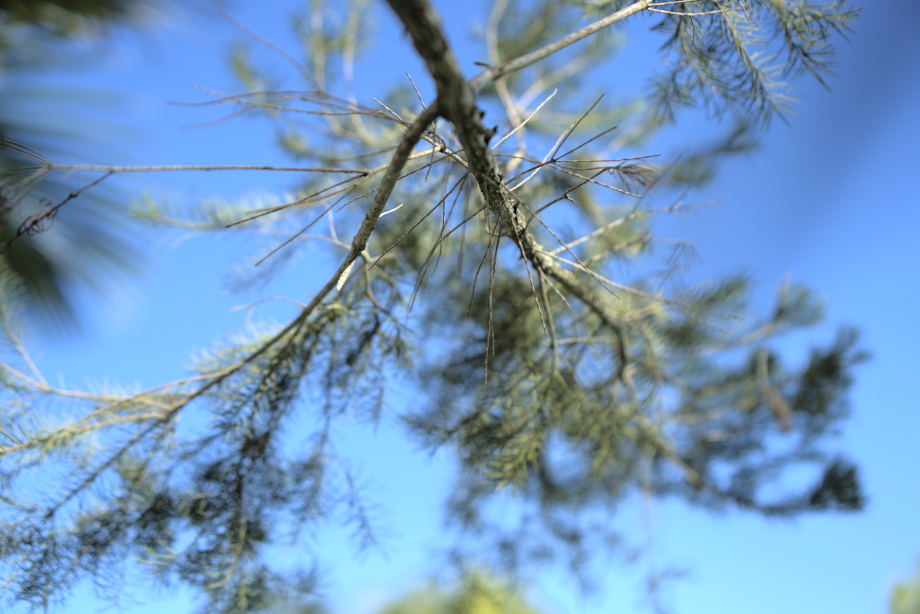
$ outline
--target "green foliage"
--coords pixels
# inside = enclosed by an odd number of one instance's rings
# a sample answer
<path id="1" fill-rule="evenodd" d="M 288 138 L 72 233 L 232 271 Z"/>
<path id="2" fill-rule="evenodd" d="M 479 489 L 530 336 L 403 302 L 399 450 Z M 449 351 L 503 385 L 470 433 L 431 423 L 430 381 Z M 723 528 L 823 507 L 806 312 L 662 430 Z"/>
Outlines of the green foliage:
<path id="1" fill-rule="evenodd" d="M 129 269 L 136 253 L 120 235 L 124 229 L 112 221 L 115 211 L 113 194 L 92 193 L 86 196 L 89 206 L 78 202 L 68 205 L 69 214 L 59 221 L 55 239 L 50 241 L 14 241 L 29 220 L 60 203 L 73 190 L 55 178 L 47 178 L 34 167 L 48 162 L 28 147 L 71 151 L 85 147 L 90 138 L 82 134 L 82 142 L 62 146 L 73 134 L 60 134 L 60 128 L 50 128 L 32 106 L 52 99 L 63 92 L 53 90 L 35 91 L 15 85 L 17 77 L 51 66 L 59 66 L 72 57 L 66 46 L 70 38 L 90 38 L 109 24 L 121 22 L 143 9 L 144 0 L 3 0 L 0 4 L 0 83 L 6 92 L 6 100 L 0 102 L 0 255 L 0 269 L 15 278 L 15 297 L 29 306 L 31 315 L 39 314 L 43 324 L 72 326 L 78 322 L 72 295 L 75 286 L 96 287 L 106 278 Z M 71 113 L 63 101 L 56 111 L 57 116 Z M 52 217 L 34 229 L 35 234 L 51 225 Z"/>
<path id="2" fill-rule="evenodd" d="M 914 578 L 898 583 L 892 590 L 890 595 L 889 606 L 891 614 L 916 614 L 920 613 L 920 571 Z"/>
<path id="3" fill-rule="evenodd" d="M 96 194 L 89 197 L 89 203 L 68 203 L 70 189 L 56 178 L 48 178 L 42 166 L 48 162 L 25 146 L 6 137 L 3 131 L 5 125 L 0 111 L 0 248 L 0 269 L 10 276 L 10 284 L 14 289 L 6 298 L 20 301 L 29 308 L 32 321 L 39 321 L 51 328 L 58 326 L 73 326 L 78 320 L 72 295 L 75 285 L 98 290 L 109 278 L 132 268 L 130 262 L 138 254 L 120 234 L 125 229 L 111 219 L 117 214 L 111 196 Z M 18 241 L 23 236 L 35 236 L 50 228 L 56 217 L 57 208 L 65 202 L 69 213 L 57 226 L 53 240 Z"/>
<path id="4" fill-rule="evenodd" d="M 694 252 L 681 242 L 664 255 L 652 228 L 655 215 L 693 211 L 676 195 L 711 178 L 719 158 L 750 152 L 754 129 L 785 106 L 785 90 L 753 48 L 763 37 L 783 46 L 788 76 L 826 72 L 831 33 L 845 28 L 853 12 L 844 6 L 756 1 L 745 14 L 736 3 L 669 3 L 659 25 L 675 55 L 650 104 L 642 99 L 592 103 L 581 80 L 586 67 L 623 52 L 616 32 L 603 34 L 483 88 L 477 110 L 504 124 L 484 141 L 496 149 L 491 187 L 466 165 L 473 153 L 458 145 L 460 127 L 443 120 L 413 130 L 423 110 L 411 87 L 396 87 L 373 109 L 351 100 L 349 76 L 374 14 L 358 1 L 343 15 L 339 6 L 312 3 L 312 15 L 297 21 L 307 58 L 296 66 L 308 91 L 262 91 L 271 81 L 250 47 L 239 46 L 231 62 L 246 90 L 215 102 L 275 119 L 281 146 L 311 169 L 287 194 L 246 199 L 184 203 L 145 196 L 133 211 L 144 223 L 212 232 L 246 232 L 254 238 L 238 288 L 267 283 L 317 239 L 341 265 L 291 322 L 232 335 L 198 357 L 188 378 L 144 391 L 80 391 L 55 389 L 35 369 L 8 316 L 4 316 L 0 434 L 3 508 L 0 547 L 10 598 L 42 607 L 87 574 L 116 593 L 127 560 L 138 560 L 164 582 L 176 579 L 203 591 L 209 611 L 254 611 L 270 607 L 272 596 L 311 591 L 316 559 L 297 572 L 271 564 L 270 547 L 332 518 L 350 522 L 362 549 L 376 544 L 371 508 L 331 439 L 333 425 L 346 419 L 376 425 L 392 378 L 405 377 L 421 391 L 419 401 L 400 415 L 410 445 L 453 449 L 461 462 L 447 517 L 464 532 L 451 560 L 485 562 L 512 574 L 531 562 L 562 556 L 580 576 L 601 544 L 619 545 L 609 515 L 633 495 L 674 496 L 711 510 L 732 506 L 770 516 L 859 509 L 865 504 L 855 466 L 828 444 L 846 415 L 853 368 L 866 357 L 851 328 L 797 366 L 781 356 L 782 338 L 821 322 L 822 308 L 805 287 L 785 283 L 769 308 L 751 306 L 748 280 L 741 275 L 686 289 L 680 279 Z M 482 35 L 492 66 L 552 42 L 587 15 L 608 14 L 626 2 L 581 3 L 581 8 L 549 1 L 496 5 Z M 652 158 L 639 148 L 664 124 L 660 111 L 692 102 L 739 115 L 728 136 L 666 158 Z M 497 607 L 466 597 L 420 597 L 448 610 L 526 612 L 521 603 Z M 402 167 L 388 168 L 399 143 L 414 133 L 424 140 Z M 496 519 L 497 492 L 513 491 L 519 504 Z M 203 431 L 180 427 L 180 417 L 196 411 L 208 419 Z M 640 204 L 653 186 L 655 197 L 678 202 L 656 209 Z M 484 201 L 488 190 L 505 195 L 513 212 Z M 339 233 L 371 224 L 365 244 Z M 810 471 L 812 483 L 794 492 L 787 485 Z M 388 201 L 383 188 L 400 177 Z"/>
<path id="5" fill-rule="evenodd" d="M 140 11 L 145 0 L 0 0 L 0 72 L 12 68 L 34 66 L 50 61 L 55 57 L 45 46 L 69 37 L 83 36 L 96 32 L 112 22 L 123 21 Z"/>
<path id="6" fill-rule="evenodd" d="M 6 12 L 12 22 L 30 23 L 40 25 L 61 27 L 71 19 L 78 17 L 101 20 L 108 20 L 127 15 L 133 2 L 122 0 L 44 0 L 25 2 L 21 0 L 1 0 L 0 5 L 0 11 Z"/>
<path id="7" fill-rule="evenodd" d="M 380 614 L 539 614 L 538 610 L 527 604 L 519 593 L 513 586 L 505 585 L 494 579 L 479 573 L 467 572 L 451 591 L 444 591 L 433 587 L 414 591 L 383 609 Z"/>
<path id="8" fill-rule="evenodd" d="M 787 86 L 778 79 L 807 73 L 822 82 L 832 63 L 833 51 L 830 35 L 850 32 L 858 11 L 845 0 L 822 3 L 787 2 L 768 0 L 753 2 L 711 0 L 706 2 L 673 5 L 671 13 L 664 15 L 655 28 L 667 36 L 666 49 L 672 53 L 671 68 L 656 81 L 656 98 L 661 112 L 673 117 L 673 108 L 702 100 L 716 112 L 739 109 L 756 113 L 766 122 L 776 113 L 784 113 L 791 109 Z M 686 18 L 689 13 L 701 13 L 700 17 Z"/>
<path id="9" fill-rule="evenodd" d="M 258 556 L 270 538 L 285 532 L 296 533 L 340 507 L 353 514 L 363 543 L 370 547 L 375 541 L 345 459 L 337 459 L 329 441 L 330 420 L 347 408 L 372 421 L 380 413 L 383 361 L 398 365 L 405 350 L 399 332 L 389 332 L 374 311 L 350 308 L 347 303 L 329 306 L 322 316 L 281 330 L 238 336 L 199 357 L 194 369 L 199 375 L 165 389 L 129 395 L 84 395 L 92 410 L 72 421 L 48 423 L 34 414 L 41 401 L 52 401 L 58 392 L 37 381 L 26 390 L 5 390 L 13 398 L 33 397 L 18 411 L 9 410 L 2 429 L 4 461 L 15 455 L 16 465 L 5 464 L 8 503 L 16 502 L 5 515 L 0 551 L 16 571 L 17 598 L 38 606 L 72 585 L 81 573 L 91 572 L 98 580 L 118 571 L 119 562 L 132 550 L 164 581 L 172 575 L 209 593 L 213 607 L 228 611 L 264 608 L 287 587 L 303 593 L 315 587 L 314 572 L 284 576 L 270 570 Z M 315 384 L 322 387 L 321 425 L 311 437 L 302 437 L 289 427 L 294 409 L 311 368 L 319 372 Z M 177 413 L 197 397 L 204 397 L 212 411 L 211 432 L 184 442 L 176 439 Z M 41 474 L 41 463 L 49 456 L 73 468 L 62 482 L 77 485 L 70 491 L 47 491 L 31 502 L 33 478 Z M 91 507 L 72 507 L 73 498 L 102 478 L 107 472 L 106 495 Z M 210 390 L 189 390 L 190 383 L 205 378 L 214 384 Z M 281 451 L 292 444 L 301 451 L 296 457 L 282 456 Z M 252 350 L 262 347 L 265 351 L 250 360 Z M 360 381 L 355 386 L 345 374 Z"/>

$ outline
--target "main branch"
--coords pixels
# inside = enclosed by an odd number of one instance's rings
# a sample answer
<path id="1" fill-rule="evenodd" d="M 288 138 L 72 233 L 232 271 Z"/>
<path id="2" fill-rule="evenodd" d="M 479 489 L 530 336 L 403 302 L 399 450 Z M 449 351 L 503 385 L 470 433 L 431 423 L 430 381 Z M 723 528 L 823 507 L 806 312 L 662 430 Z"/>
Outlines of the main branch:
<path id="1" fill-rule="evenodd" d="M 476 80 L 467 82 L 441 28 L 440 19 L 426 0 L 387 0 L 409 33 L 416 49 L 425 62 L 436 84 L 441 115 L 451 122 L 466 156 L 469 169 L 474 176 L 487 206 L 497 218 L 502 235 L 511 237 L 521 248 L 524 255 L 538 270 L 556 281 L 594 312 L 604 323 L 619 333 L 623 325 L 595 289 L 582 283 L 571 273 L 556 263 L 536 240 L 525 224 L 523 212 L 518 207 L 523 204 L 504 187 L 502 174 L 491 153 L 488 142 L 495 133 L 483 125 L 481 111 L 477 105 L 475 95 Z M 587 28 L 574 33 L 538 51 L 501 66 L 508 68 L 494 73 L 488 80 L 527 66 L 584 37 L 646 8 L 650 0 L 643 0 Z M 605 26 L 594 27 L 605 21 Z"/>

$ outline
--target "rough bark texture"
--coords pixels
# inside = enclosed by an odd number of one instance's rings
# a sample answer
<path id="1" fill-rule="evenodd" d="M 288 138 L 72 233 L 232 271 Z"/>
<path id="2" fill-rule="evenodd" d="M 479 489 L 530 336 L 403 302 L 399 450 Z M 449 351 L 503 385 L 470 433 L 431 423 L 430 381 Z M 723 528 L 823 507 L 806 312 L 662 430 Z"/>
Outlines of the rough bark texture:
<path id="1" fill-rule="evenodd" d="M 502 188 L 503 178 L 487 145 L 497 130 L 486 128 L 481 120 L 483 115 L 477 105 L 474 90 L 467 82 L 455 56 L 444 35 L 438 16 L 426 0 L 390 0 L 390 4 L 408 31 L 419 54 L 426 63 L 427 67 L 435 82 L 442 115 L 454 126 L 454 130 L 463 148 L 468 166 L 475 178 L 489 208 L 499 222 L 499 234 L 513 237 L 524 229 L 523 215 L 516 214 L 516 206 Z M 513 214 L 516 221 L 514 228 L 508 226 Z"/>
<path id="2" fill-rule="evenodd" d="M 432 105 L 426 108 L 408 127 L 396 149 L 378 188 L 372 205 L 367 212 L 358 231 L 353 238 L 351 253 L 349 255 L 350 261 L 354 261 L 365 250 L 370 237 L 409 157 L 427 129 L 438 117 L 440 110 L 436 100 Z"/>
<path id="3" fill-rule="evenodd" d="M 525 257 L 539 270 L 562 286 L 594 312 L 609 326 L 619 332 L 622 327 L 618 319 L 607 307 L 607 301 L 593 288 L 584 284 L 570 272 L 562 268 L 550 257 L 528 229 L 523 214 L 527 207 L 503 187 L 503 177 L 492 155 L 488 145 L 496 130 L 486 128 L 482 122 L 483 114 L 477 105 L 474 88 L 466 80 L 442 30 L 439 17 L 426 0 L 387 0 L 406 28 L 418 53 L 423 59 L 436 84 L 441 115 L 450 121 L 461 144 L 470 171 L 473 175 L 484 199 L 499 225 L 498 235 L 511 237 L 521 248 Z M 642 6 L 631 11 L 630 15 L 646 7 Z M 648 4 L 643 2 L 632 7 Z"/>

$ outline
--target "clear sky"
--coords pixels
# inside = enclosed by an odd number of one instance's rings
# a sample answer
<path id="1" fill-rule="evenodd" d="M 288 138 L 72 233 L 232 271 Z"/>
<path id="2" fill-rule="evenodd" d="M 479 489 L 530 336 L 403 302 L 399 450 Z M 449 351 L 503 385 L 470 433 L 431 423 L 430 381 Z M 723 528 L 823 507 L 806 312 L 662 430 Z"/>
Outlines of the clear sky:
<path id="1" fill-rule="evenodd" d="M 859 368 L 852 396 L 853 414 L 835 445 L 859 462 L 870 501 L 859 515 L 818 515 L 791 521 L 770 521 L 734 510 L 716 517 L 671 501 L 652 503 L 650 528 L 628 509 L 617 526 L 654 541 L 652 559 L 632 565 L 614 560 L 598 593 L 585 599 L 559 569 L 549 569 L 536 580 L 530 598 L 547 612 L 642 612 L 640 581 L 650 565 L 676 565 L 689 572 L 666 590 L 667 601 L 680 613 L 883 613 L 892 582 L 912 571 L 920 552 L 920 412 L 911 381 L 917 376 L 920 329 L 916 315 L 920 298 L 920 211 L 916 179 L 920 176 L 920 48 L 916 45 L 920 6 L 915 0 L 865 1 L 855 36 L 841 47 L 831 93 L 814 83 L 803 83 L 804 98 L 789 126 L 775 122 L 762 150 L 724 165 L 716 181 L 691 195 L 698 201 L 720 198 L 722 205 L 661 222 L 658 233 L 693 241 L 704 262 L 697 268 L 706 277 L 747 268 L 765 301 L 787 274 L 817 290 L 827 303 L 827 324 L 788 345 L 793 356 L 804 357 L 808 344 L 829 342 L 838 324 L 857 324 L 874 359 Z M 127 164 L 282 164 L 271 124 L 243 119 L 202 128 L 185 128 L 218 117 L 214 112 L 166 104 L 206 99 L 192 85 L 235 91 L 225 58 L 240 34 L 203 1 L 195 10 L 177 11 L 151 27 L 115 31 L 107 42 L 84 49 L 77 68 L 34 76 L 30 84 L 105 90 L 105 97 L 76 98 L 63 113 L 51 104 L 39 109 L 53 123 L 81 117 L 80 127 L 95 134 L 98 144 L 85 154 L 95 162 Z M 59 374 L 70 384 L 108 380 L 148 386 L 181 376 L 193 349 L 209 346 L 220 333 L 242 326 L 248 311 L 230 309 L 251 300 L 225 292 L 222 277 L 238 248 L 238 238 L 204 237 L 136 229 L 130 235 L 146 258 L 128 290 L 111 284 L 103 295 L 86 294 L 86 333 L 73 338 L 36 338 L 40 366 L 52 380 Z M 355 556 L 346 532 L 334 526 L 324 529 L 315 548 L 330 564 L 325 593 L 335 613 L 367 614 L 425 577 L 435 549 L 445 544 L 439 508 L 453 475 L 448 454 L 433 457 L 408 449 L 394 425 L 385 422 L 378 434 L 352 427 L 341 432 L 343 445 L 360 456 L 361 475 L 386 511 L 387 552 Z M 384 51 L 368 55 L 355 71 L 359 99 L 367 102 L 409 71 L 430 100 L 428 77 L 386 8 L 377 4 L 375 42 Z M 186 174 L 118 177 L 118 189 L 130 197 L 144 190 L 226 196 L 283 188 L 289 179 L 277 174 Z M 298 2 L 237 0 L 225 6 L 239 22 L 294 53 L 297 48 L 288 25 Z M 471 77 L 483 55 L 470 33 L 486 16 L 481 2 L 437 1 L 464 68 Z M 191 594 L 139 591 L 129 614 L 192 611 Z M 320 282 L 303 262 L 279 292 L 303 301 Z M 77 613 L 104 606 L 85 584 L 62 611 Z M 643 53 L 621 78 L 602 87 L 621 87 L 658 61 L 655 53 Z M 715 125 L 693 120 L 682 140 L 711 135 Z M 401 391 L 388 399 L 394 414 L 412 391 Z M 655 50 L 641 32 L 634 31 L 640 50 Z M 278 59 L 272 66 L 278 75 L 290 75 L 290 68 Z M 285 311 L 255 313 L 283 318 Z"/>

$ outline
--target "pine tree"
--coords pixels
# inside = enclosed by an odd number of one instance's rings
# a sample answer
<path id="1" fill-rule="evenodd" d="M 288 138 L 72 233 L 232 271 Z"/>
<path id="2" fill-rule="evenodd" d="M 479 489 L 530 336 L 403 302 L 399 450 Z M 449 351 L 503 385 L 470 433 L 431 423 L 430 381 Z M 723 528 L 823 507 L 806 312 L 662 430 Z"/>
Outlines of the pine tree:
<path id="1" fill-rule="evenodd" d="M 788 112 L 793 101 L 785 79 L 829 74 L 835 36 L 848 32 L 857 12 L 843 0 L 820 4 L 758 0 L 495 2 L 484 28 L 484 68 L 470 80 L 464 75 L 428 0 L 389 0 L 428 70 L 437 98 L 425 101 L 411 80 L 372 107 L 356 103 L 343 80 L 367 37 L 368 6 L 355 0 L 340 20 L 341 9 L 313 2 L 311 15 L 297 23 L 307 52 L 306 64 L 280 51 L 305 79 L 305 91 L 273 91 L 241 47 L 232 62 L 246 90 L 211 102 L 277 119 L 283 145 L 307 178 L 275 201 L 178 205 L 147 196 L 134 209 L 145 223 L 253 235 L 259 264 L 238 280 L 246 288 L 272 279 L 310 239 L 322 239 L 339 265 L 290 323 L 234 334 L 197 359 L 190 377 L 133 394 L 62 390 L 46 384 L 18 338 L 13 305 L 5 300 L 2 435 L 3 510 L 0 549 L 9 598 L 42 606 L 86 576 L 116 588 L 126 560 L 137 557 L 164 579 L 178 579 L 206 593 L 211 609 L 230 612 L 266 609 L 278 597 L 312 589 L 315 573 L 280 569 L 264 556 L 271 543 L 337 513 L 352 521 L 370 544 L 374 538 L 347 462 L 330 443 L 330 427 L 346 413 L 370 422 L 379 421 L 388 382 L 400 375 L 412 378 L 427 398 L 401 415 L 409 445 L 453 448 L 461 464 L 447 515 L 470 536 L 455 548 L 455 560 L 481 562 L 511 573 L 527 562 L 565 556 L 577 573 L 609 532 L 608 511 L 633 492 L 677 497 L 712 510 L 735 506 L 769 516 L 860 509 L 864 503 L 856 466 L 826 444 L 847 414 L 853 367 L 865 358 L 853 329 L 843 329 L 828 347 L 816 347 L 804 365 L 790 365 L 775 348 L 781 336 L 820 322 L 822 307 L 805 287 L 784 282 L 771 308 L 752 309 L 744 275 L 689 289 L 675 282 L 690 248 L 679 243 L 663 276 L 640 264 L 661 245 L 650 232 L 653 216 L 693 209 L 681 199 L 655 209 L 641 204 L 649 193 L 661 200 L 708 181 L 722 158 L 750 151 L 771 120 Z M 651 18 L 669 59 L 644 99 L 622 102 L 586 99 L 582 74 L 619 52 L 618 24 Z M 679 108 L 695 104 L 735 121 L 722 140 L 668 157 L 652 157 L 648 140 L 675 121 Z M 51 174 L 83 169 L 109 175 L 125 169 L 53 163 L 7 139 L 2 145 L 32 161 L 5 178 L 4 205 Z M 513 527 L 486 512 L 502 489 L 514 489 L 523 505 Z M 790 469 L 818 468 L 817 481 L 802 491 L 770 499 Z M 25 241 L 67 212 L 64 198 L 54 211 L 22 224 L 15 241 Z M 196 407 L 211 416 L 207 433 L 188 433 L 178 426 L 180 417 Z M 0 278 L 6 298 L 13 280 Z"/>

